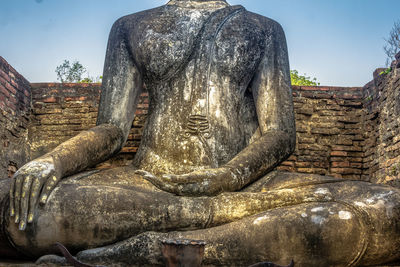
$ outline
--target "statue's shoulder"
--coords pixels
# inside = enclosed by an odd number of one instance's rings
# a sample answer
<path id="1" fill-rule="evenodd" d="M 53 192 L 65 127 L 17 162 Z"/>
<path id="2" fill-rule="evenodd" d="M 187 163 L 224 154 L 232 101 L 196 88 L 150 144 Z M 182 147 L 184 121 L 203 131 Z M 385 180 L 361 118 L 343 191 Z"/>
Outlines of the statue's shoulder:
<path id="1" fill-rule="evenodd" d="M 251 12 L 246 10 L 244 13 L 248 22 L 253 24 L 256 25 L 264 30 L 266 34 L 281 34 L 283 33 L 283 29 L 281 25 L 276 21 L 272 19 L 256 13 Z"/>
<path id="2" fill-rule="evenodd" d="M 142 25 L 149 21 L 152 21 L 165 11 L 165 6 L 161 6 L 155 8 L 142 11 L 124 16 L 118 19 L 114 22 L 113 28 L 121 28 L 133 29 L 137 27 L 138 25 Z"/>

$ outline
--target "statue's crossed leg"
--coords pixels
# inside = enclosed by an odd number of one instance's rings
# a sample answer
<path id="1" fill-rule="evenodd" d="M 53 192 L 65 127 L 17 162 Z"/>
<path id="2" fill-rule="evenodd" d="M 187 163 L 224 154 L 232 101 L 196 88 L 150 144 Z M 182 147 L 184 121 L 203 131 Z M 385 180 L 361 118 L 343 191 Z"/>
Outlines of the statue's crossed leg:
<path id="1" fill-rule="evenodd" d="M 196 198 L 180 197 L 160 191 L 139 176 L 132 175 L 134 169 L 129 167 L 104 171 L 88 175 L 81 175 L 64 180 L 52 194 L 47 205 L 38 209 L 37 219 L 23 233 L 12 223 L 8 224 L 9 234 L 15 245 L 22 251 L 38 256 L 53 252 L 55 242 L 61 242 L 74 252 L 93 247 L 101 247 L 83 251 L 78 254 L 78 260 L 94 263 L 144 263 L 153 264 L 161 262 L 160 241 L 165 238 L 184 238 L 205 240 L 207 244 L 205 258 L 205 262 L 213 264 L 249 264 L 267 260 L 286 265 L 293 258 L 297 264 L 307 264 L 316 265 L 328 262 L 333 265 L 345 262 L 356 264 L 361 260 L 368 260 L 368 253 L 376 253 L 378 249 L 377 242 L 383 233 L 372 233 L 370 229 L 378 229 L 388 234 L 384 238 L 396 240 L 396 228 L 399 209 L 395 204 L 400 202 L 400 194 L 396 189 L 359 182 L 330 180 L 325 183 L 321 180 L 314 184 L 308 183 L 295 187 L 289 183 L 283 186 L 276 182 L 268 192 L 247 192 L 225 193 L 215 197 L 200 197 Z M 385 248 L 381 257 L 373 256 L 378 260 L 397 256 L 392 248 Z M 384 216 L 391 217 L 384 220 L 378 220 Z"/>

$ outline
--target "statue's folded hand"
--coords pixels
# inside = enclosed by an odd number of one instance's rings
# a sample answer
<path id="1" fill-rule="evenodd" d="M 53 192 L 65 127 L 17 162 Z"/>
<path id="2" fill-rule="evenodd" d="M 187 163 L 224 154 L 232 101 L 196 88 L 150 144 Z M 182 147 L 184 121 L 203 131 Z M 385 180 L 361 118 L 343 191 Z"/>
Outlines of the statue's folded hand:
<path id="1" fill-rule="evenodd" d="M 188 196 L 201 196 L 205 195 L 210 196 L 218 194 L 225 191 L 234 191 L 233 174 L 230 168 L 224 167 L 217 168 L 203 169 L 180 175 L 170 174 L 165 174 L 160 176 L 156 176 L 146 171 L 140 170 L 136 171 L 136 173 L 142 176 L 160 189 L 177 195 Z"/>
<path id="2" fill-rule="evenodd" d="M 10 215 L 15 217 L 15 223 L 19 223 L 19 230 L 25 230 L 27 223 L 31 223 L 33 221 L 36 207 L 38 203 L 45 204 L 51 191 L 53 190 L 60 180 L 60 176 L 57 171 L 52 157 L 45 157 L 31 161 L 24 165 L 17 171 L 13 177 L 10 192 Z"/>

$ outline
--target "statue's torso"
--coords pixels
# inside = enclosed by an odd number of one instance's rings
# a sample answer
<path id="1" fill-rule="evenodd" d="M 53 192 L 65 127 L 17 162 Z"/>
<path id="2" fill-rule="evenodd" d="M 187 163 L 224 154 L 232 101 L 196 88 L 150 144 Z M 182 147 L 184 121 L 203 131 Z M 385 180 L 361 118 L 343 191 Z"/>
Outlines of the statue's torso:
<path id="1" fill-rule="evenodd" d="M 216 167 L 230 160 L 248 144 L 258 125 L 253 98 L 249 86 L 265 50 L 265 35 L 262 28 L 256 24 L 253 18 L 249 19 L 246 10 L 230 16 L 222 16 L 220 20 L 213 23 L 206 22 L 213 10 L 198 10 L 179 8 L 171 6 L 165 6 L 134 15 L 138 16 L 139 24 L 132 24 L 129 39 L 134 59 L 141 71 L 150 97 L 149 117 L 144 132 L 141 145 L 136 156 L 136 165 L 140 168 L 156 173 L 184 173 L 200 168 Z M 199 35 L 204 26 L 206 31 Z M 215 42 L 209 39 L 215 36 Z"/>

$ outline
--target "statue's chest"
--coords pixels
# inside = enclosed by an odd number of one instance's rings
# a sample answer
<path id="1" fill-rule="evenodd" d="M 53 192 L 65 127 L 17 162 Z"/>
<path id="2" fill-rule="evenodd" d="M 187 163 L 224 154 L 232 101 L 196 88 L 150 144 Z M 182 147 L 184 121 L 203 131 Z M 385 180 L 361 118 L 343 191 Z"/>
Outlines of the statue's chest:
<path id="1" fill-rule="evenodd" d="M 209 59 L 210 69 L 214 69 L 218 76 L 223 77 L 229 77 L 229 79 L 237 84 L 248 84 L 253 76 L 263 56 L 264 56 L 267 38 L 263 29 L 253 24 L 248 22 L 246 16 L 238 16 L 224 25 L 216 35 L 210 46 L 211 48 L 209 52 L 211 60 Z"/>
<path id="2" fill-rule="evenodd" d="M 195 61 L 200 70 L 204 72 L 212 65 L 223 71 L 223 76 L 242 77 L 254 70 L 260 59 L 264 50 L 264 43 L 265 37 L 260 29 L 246 22 L 245 18 L 239 15 L 232 18 L 221 27 L 217 25 L 207 25 L 206 21 L 210 14 L 195 11 L 187 14 L 168 13 L 148 23 L 143 23 L 136 35 L 133 50 L 134 56 L 141 67 L 147 79 L 154 81 L 167 79 L 175 76 L 182 72 L 190 61 Z M 204 31 L 204 27 L 212 27 L 212 30 Z"/>
<path id="3" fill-rule="evenodd" d="M 156 18 L 149 21 L 144 21 L 138 28 L 132 45 L 134 56 L 143 70 L 147 78 L 159 79 L 167 75 L 173 70 L 188 60 L 193 50 L 197 43 L 196 38 L 200 31 L 204 21 L 209 15 L 198 11 L 188 13 L 170 12 L 160 15 Z"/>

